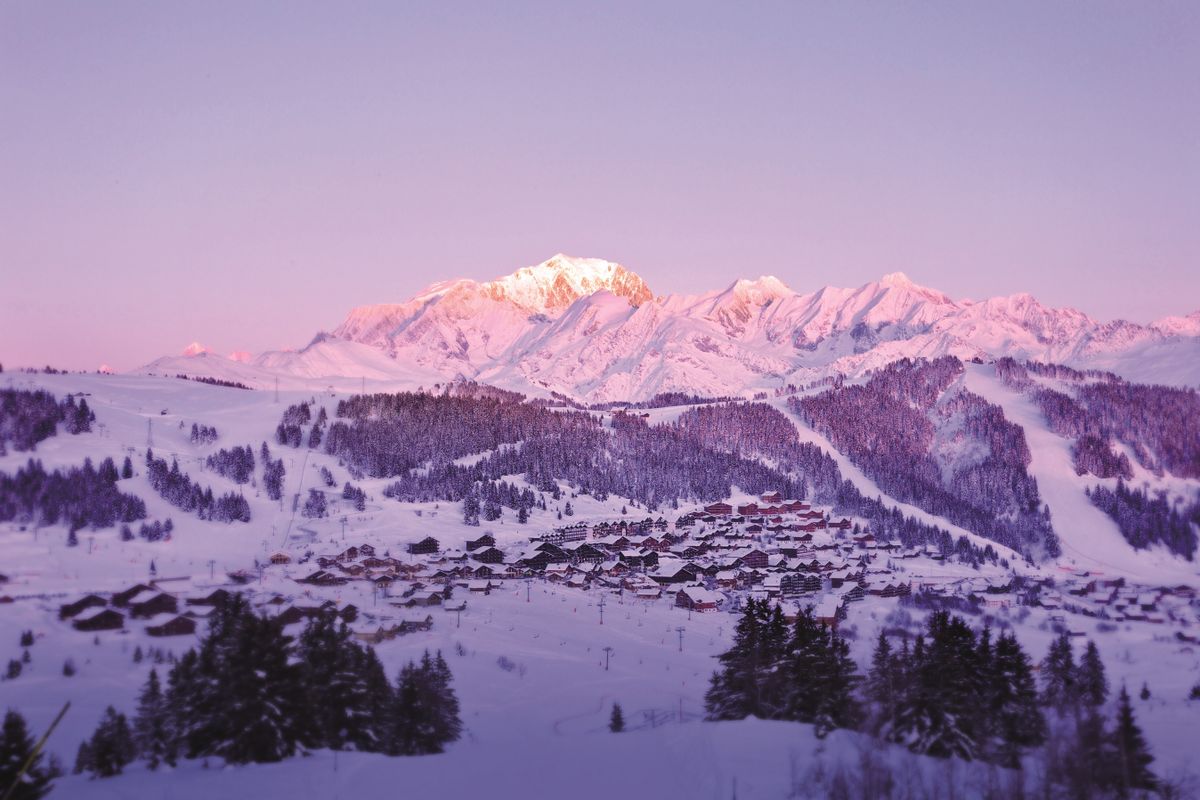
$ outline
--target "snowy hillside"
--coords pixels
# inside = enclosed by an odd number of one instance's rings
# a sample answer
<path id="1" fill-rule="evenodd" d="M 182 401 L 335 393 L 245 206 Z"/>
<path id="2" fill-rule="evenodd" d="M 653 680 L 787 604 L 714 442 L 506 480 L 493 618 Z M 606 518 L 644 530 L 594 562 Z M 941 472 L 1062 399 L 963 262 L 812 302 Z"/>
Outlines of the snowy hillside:
<path id="1" fill-rule="evenodd" d="M 639 276 L 617 263 L 561 255 L 489 282 L 452 280 L 436 283 L 404 303 L 372 305 L 353 309 L 339 326 L 302 350 L 224 359 L 193 343 L 180 357 L 161 358 L 138 372 L 160 374 L 188 373 L 267 386 L 279 378 L 285 385 L 318 386 L 356 377 L 413 386 L 466 377 L 537 395 L 552 391 L 592 402 L 642 400 L 669 390 L 704 395 L 740 394 L 806 383 L 833 374 L 858 375 L 904 357 L 1011 357 L 1109 369 L 1135 380 L 1180 385 L 1200 385 L 1200 312 L 1143 325 L 1123 321 L 1101 322 L 1071 308 L 1049 308 L 1027 293 L 981 301 L 956 300 L 896 273 L 856 288 L 825 287 L 804 294 L 771 277 L 736 280 L 725 289 L 694 295 L 655 296 Z"/>

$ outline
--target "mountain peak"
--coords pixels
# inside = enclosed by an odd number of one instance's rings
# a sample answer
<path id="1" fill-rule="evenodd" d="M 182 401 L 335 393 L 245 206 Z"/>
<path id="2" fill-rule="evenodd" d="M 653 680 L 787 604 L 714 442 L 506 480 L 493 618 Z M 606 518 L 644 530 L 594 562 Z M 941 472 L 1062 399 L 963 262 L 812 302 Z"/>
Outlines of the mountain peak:
<path id="1" fill-rule="evenodd" d="M 917 288 L 917 286 L 903 271 L 898 271 L 886 274 L 879 280 L 882 285 L 900 288 Z"/>
<path id="2" fill-rule="evenodd" d="M 512 274 L 480 285 L 482 291 L 495 299 L 505 299 L 533 312 L 554 312 L 563 310 L 577 299 L 606 290 L 636 306 L 652 299 L 653 295 L 641 277 L 617 263 L 598 258 L 581 258 L 559 253 L 539 264 L 519 269 Z"/>
<path id="3" fill-rule="evenodd" d="M 196 341 L 192 341 L 182 352 L 182 355 L 186 357 L 191 357 L 201 355 L 209 352 L 207 347 Z"/>

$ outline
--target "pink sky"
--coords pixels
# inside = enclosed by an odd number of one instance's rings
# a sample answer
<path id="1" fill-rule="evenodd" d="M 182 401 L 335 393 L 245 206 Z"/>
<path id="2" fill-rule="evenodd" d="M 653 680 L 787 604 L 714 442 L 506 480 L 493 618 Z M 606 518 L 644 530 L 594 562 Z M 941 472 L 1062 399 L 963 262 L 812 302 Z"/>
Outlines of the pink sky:
<path id="1" fill-rule="evenodd" d="M 797 290 L 860 284 L 896 269 L 959 298 L 1031 291 L 1046 303 L 1076 306 L 1100 318 L 1150 319 L 1200 308 L 1200 8 L 1195 3 L 781 4 L 613 3 L 582 11 L 577 4 L 185 3 L 4 3 L 0 15 L 0 362 L 131 368 L 197 339 L 220 351 L 299 346 L 357 304 L 402 300 L 433 280 L 462 276 L 487 279 L 562 252 L 621 260 L 660 293 L 718 288 L 741 276 L 775 274 Z"/>

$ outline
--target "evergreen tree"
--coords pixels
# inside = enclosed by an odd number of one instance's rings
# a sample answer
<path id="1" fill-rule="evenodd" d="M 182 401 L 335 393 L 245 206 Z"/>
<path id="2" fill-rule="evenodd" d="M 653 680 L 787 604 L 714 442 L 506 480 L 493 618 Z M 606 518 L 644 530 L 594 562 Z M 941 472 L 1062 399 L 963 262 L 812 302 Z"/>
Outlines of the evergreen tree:
<path id="1" fill-rule="evenodd" d="M 149 768 L 154 771 L 163 761 L 173 766 L 175 758 L 167 701 L 162 689 L 156 670 L 152 668 L 138 701 L 138 709 L 133 723 L 134 739 L 139 755 L 146 760 Z"/>
<path id="2" fill-rule="evenodd" d="M 610 717 L 609 730 L 614 733 L 619 733 L 624 731 L 625 727 L 623 712 L 619 703 L 614 703 Z"/>
<path id="3" fill-rule="evenodd" d="M 897 716 L 897 727 L 892 738 L 909 746 L 912 751 L 942 757 L 974 758 L 977 754 L 982 731 L 980 700 L 983 693 L 983 677 L 975 636 L 965 621 L 944 611 L 932 614 L 927 623 L 928 648 L 923 637 L 919 637 L 911 657 L 905 691 Z"/>
<path id="4" fill-rule="evenodd" d="M 901 688 L 900 673 L 902 666 L 895 654 L 885 633 L 881 630 L 872 657 L 872 662 L 864 686 L 866 698 L 877 708 L 876 719 L 873 727 L 877 733 L 882 732 L 889 735 L 896 725 L 896 715 Z"/>
<path id="5" fill-rule="evenodd" d="M 1078 698 L 1076 683 L 1077 674 L 1073 654 L 1072 645 L 1068 635 L 1064 630 L 1052 643 L 1047 655 L 1042 664 L 1043 687 L 1042 692 L 1042 699 L 1044 703 L 1061 711 L 1075 703 Z"/>
<path id="6" fill-rule="evenodd" d="M 10 794 L 5 796 L 14 800 L 37 800 L 50 792 L 52 776 L 51 770 L 42 766 L 43 754 L 39 753 L 30 761 L 36 743 L 28 731 L 25 719 L 15 710 L 7 710 L 0 733 L 0 791 L 5 791 L 12 787 Z"/>
<path id="7" fill-rule="evenodd" d="M 1115 759 L 1115 770 L 1116 786 L 1120 795 L 1125 798 L 1131 790 L 1152 790 L 1156 788 L 1157 781 L 1149 766 L 1154 760 L 1140 728 L 1136 722 L 1128 693 L 1123 685 L 1118 698 L 1117 716 L 1114 729 L 1110 736 L 1110 743 Z"/>
<path id="8" fill-rule="evenodd" d="M 1089 640 L 1087 647 L 1079 663 L 1076 682 L 1080 699 L 1086 704 L 1093 706 L 1100 706 L 1104 704 L 1109 694 L 1109 689 L 1104 666 L 1094 641 Z"/>
<path id="9" fill-rule="evenodd" d="M 994 732 L 993 755 L 998 762 L 1007 767 L 1018 767 L 1021 754 L 1029 749 L 1040 746 L 1046 740 L 1046 724 L 1040 708 L 1037 689 L 1029 660 L 1012 633 L 1002 634 L 996 644 L 992 669 L 989 674 L 990 684 L 986 691 L 988 702 L 988 713 L 984 715 L 990 721 Z"/>
<path id="10" fill-rule="evenodd" d="M 86 768 L 98 777 L 108 777 L 120 774 L 123 770 L 136 756 L 136 748 L 131 730 L 125 715 L 117 712 L 114 707 L 108 706 L 88 745 L 88 763 Z"/>
<path id="11" fill-rule="evenodd" d="M 121 479 L 128 479 L 133 477 L 133 469 L 131 459 L 127 454 L 124 460 L 121 472 Z"/>
<path id="12" fill-rule="evenodd" d="M 364 670 L 366 663 L 364 650 L 351 639 L 350 631 L 332 610 L 327 610 L 312 618 L 299 638 L 297 653 L 301 674 L 300 682 L 306 693 L 304 705 L 305 713 L 303 738 L 309 746 L 341 750 L 372 741 L 370 699 L 367 694 Z"/>
<path id="13" fill-rule="evenodd" d="M 81 742 L 78 748 L 75 762 L 73 770 L 73 774 L 78 775 L 91 770 L 92 758 L 90 744 L 87 740 Z"/>
<path id="14" fill-rule="evenodd" d="M 755 661 L 760 648 L 761 620 L 759 601 L 752 598 L 747 601 L 742 615 L 735 627 L 732 646 L 718 657 L 722 668 L 712 676 L 705 700 L 706 715 L 709 720 L 735 720 L 759 713 L 760 709 L 757 665 Z"/>

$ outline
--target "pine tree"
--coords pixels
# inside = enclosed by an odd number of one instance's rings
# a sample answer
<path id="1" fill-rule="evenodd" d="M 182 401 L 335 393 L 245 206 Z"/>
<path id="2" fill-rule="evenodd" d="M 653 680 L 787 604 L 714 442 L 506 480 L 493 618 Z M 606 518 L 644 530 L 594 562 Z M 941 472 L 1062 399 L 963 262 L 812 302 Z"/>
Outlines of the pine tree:
<path id="1" fill-rule="evenodd" d="M 1115 757 L 1116 785 L 1121 796 L 1127 796 L 1130 790 L 1152 790 L 1156 788 L 1157 781 L 1149 766 L 1154 760 L 1140 728 L 1136 722 L 1129 696 L 1123 685 L 1118 698 L 1118 706 L 1115 726 L 1110 735 L 1110 744 Z"/>
<path id="2" fill-rule="evenodd" d="M 1044 703 L 1061 711 L 1075 704 L 1078 697 L 1076 685 L 1076 671 L 1071 642 L 1067 633 L 1063 631 L 1052 643 L 1047 655 L 1042 664 L 1043 685 L 1042 698 Z"/>
<path id="3" fill-rule="evenodd" d="M 722 666 L 721 670 L 713 675 L 705 699 L 706 715 L 709 720 L 729 720 L 742 719 L 760 711 L 758 679 L 758 670 L 755 662 L 760 648 L 761 624 L 759 602 L 752 598 L 747 602 L 742 616 L 736 625 L 731 647 L 718 657 Z"/>
<path id="4" fill-rule="evenodd" d="M 344 749 L 351 744 L 370 740 L 369 732 L 363 729 L 369 725 L 370 709 L 366 704 L 365 682 L 360 670 L 364 665 L 362 648 L 352 641 L 349 630 L 332 610 L 326 610 L 309 621 L 298 642 L 297 655 L 302 675 L 300 682 L 306 692 L 303 740 L 311 747 L 326 747 L 337 750 Z"/>
<path id="5" fill-rule="evenodd" d="M 459 702 L 452 686 L 452 674 L 439 649 L 433 660 L 429 676 L 430 688 L 434 698 L 434 713 L 432 735 L 438 749 L 434 752 L 440 752 L 444 745 L 456 741 L 461 737 L 462 727 Z"/>
<path id="6" fill-rule="evenodd" d="M 121 472 L 121 479 L 128 479 L 133 477 L 133 470 L 131 458 L 127 455 L 124 460 Z"/>
<path id="7" fill-rule="evenodd" d="M 9 797 L 13 800 L 37 800 L 51 791 L 52 770 L 42 766 L 42 754 L 38 753 L 30 763 L 30 757 L 33 753 L 35 744 L 27 729 L 26 721 L 17 711 L 9 710 L 5 714 L 0 734 L 0 792 L 13 787 Z M 30 766 L 22 771 L 28 761 Z"/>
<path id="8" fill-rule="evenodd" d="M 962 619 L 940 611 L 932 614 L 927 623 L 928 647 L 923 636 L 917 638 L 906 672 L 904 692 L 897 715 L 897 725 L 892 738 L 907 745 L 912 751 L 942 757 L 975 758 L 982 731 L 980 700 L 983 693 L 983 672 L 980 668 L 977 644 L 974 634 Z"/>
<path id="9" fill-rule="evenodd" d="M 86 740 L 81 742 L 78 748 L 75 762 L 73 770 L 73 774 L 79 775 L 86 771 L 91 771 L 92 767 L 92 759 L 90 743 Z"/>
<path id="10" fill-rule="evenodd" d="M 136 756 L 136 748 L 131 730 L 125 715 L 118 712 L 110 705 L 106 710 L 88 745 L 89 755 L 89 768 L 97 777 L 108 777 L 120 774 L 123 770 Z"/>
<path id="11" fill-rule="evenodd" d="M 152 669 L 138 701 L 138 709 L 133 725 L 134 739 L 139 755 L 146 760 L 149 768 L 154 771 L 163 761 L 173 766 L 175 758 L 174 749 L 171 734 L 167 700 L 162 690 L 156 670 Z"/>
<path id="12" fill-rule="evenodd" d="M 992 747 L 993 755 L 1002 765 L 1016 768 L 1019 764 L 1020 756 L 1028 749 L 1040 746 L 1046 740 L 1046 724 L 1039 705 L 1039 699 L 1029 660 L 1012 633 L 1002 634 L 996 644 L 992 669 L 990 673 L 990 685 L 986 691 L 989 702 L 988 713 L 984 716 L 990 720 L 995 740 Z"/>
<path id="13" fill-rule="evenodd" d="M 1104 704 L 1109 694 L 1109 689 L 1104 666 L 1094 641 L 1089 640 L 1087 647 L 1078 667 L 1076 681 L 1080 699 L 1086 704 L 1093 706 L 1100 706 Z"/>
<path id="14" fill-rule="evenodd" d="M 625 731 L 625 723 L 622 709 L 619 703 L 613 703 L 609 724 L 609 730 L 614 733 L 619 733 Z"/>

